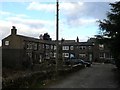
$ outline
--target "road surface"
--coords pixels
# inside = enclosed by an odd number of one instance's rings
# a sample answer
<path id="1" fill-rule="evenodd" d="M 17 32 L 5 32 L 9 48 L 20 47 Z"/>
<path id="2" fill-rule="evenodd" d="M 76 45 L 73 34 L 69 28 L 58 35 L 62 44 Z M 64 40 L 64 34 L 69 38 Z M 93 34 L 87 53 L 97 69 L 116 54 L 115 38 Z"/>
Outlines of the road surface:
<path id="1" fill-rule="evenodd" d="M 96 64 L 92 65 L 92 67 L 87 68 L 80 70 L 79 71 L 72 74 L 71 74 L 63 79 L 56 83 L 52 83 L 52 84 L 47 86 L 47 88 L 117 88 L 119 87 L 118 83 L 118 79 L 117 81 L 116 76 L 113 69 L 115 66 L 111 64 L 102 64 L 94 63 Z"/>

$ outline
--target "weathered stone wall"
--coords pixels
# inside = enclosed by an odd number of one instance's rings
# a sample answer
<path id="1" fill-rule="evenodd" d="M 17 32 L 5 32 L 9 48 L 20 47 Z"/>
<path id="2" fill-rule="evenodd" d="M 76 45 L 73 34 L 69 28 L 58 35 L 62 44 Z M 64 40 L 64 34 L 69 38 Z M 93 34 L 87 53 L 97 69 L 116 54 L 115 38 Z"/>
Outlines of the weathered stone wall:
<path id="1" fill-rule="evenodd" d="M 2 49 L 2 67 L 13 68 L 21 68 L 22 64 L 22 63 L 23 59 L 22 61 L 23 50 L 19 49 Z"/>

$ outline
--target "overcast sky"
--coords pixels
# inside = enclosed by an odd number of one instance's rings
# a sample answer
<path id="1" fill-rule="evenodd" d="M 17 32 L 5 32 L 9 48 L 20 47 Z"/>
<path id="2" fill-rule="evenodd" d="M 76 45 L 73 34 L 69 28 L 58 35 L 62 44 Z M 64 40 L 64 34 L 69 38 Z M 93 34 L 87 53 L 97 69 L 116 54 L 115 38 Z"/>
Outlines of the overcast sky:
<path id="1" fill-rule="evenodd" d="M 11 34 L 10 30 L 12 26 L 16 26 L 18 34 L 33 37 L 38 38 L 40 34 L 49 33 L 52 39 L 56 39 L 56 3 L 52 2 L 0 2 L 0 40 Z M 86 41 L 89 37 L 93 37 L 94 35 L 98 34 L 99 29 L 98 24 L 96 21 L 100 19 L 100 20 L 106 18 L 106 14 L 110 9 L 109 2 L 69 2 L 65 3 L 61 2 L 59 6 L 60 15 L 59 17 L 60 21 L 59 26 L 59 39 L 63 38 L 69 40 L 76 40 L 77 36 L 79 37 L 80 41 Z M 0 43 L 1 45 L 1 41 Z"/>

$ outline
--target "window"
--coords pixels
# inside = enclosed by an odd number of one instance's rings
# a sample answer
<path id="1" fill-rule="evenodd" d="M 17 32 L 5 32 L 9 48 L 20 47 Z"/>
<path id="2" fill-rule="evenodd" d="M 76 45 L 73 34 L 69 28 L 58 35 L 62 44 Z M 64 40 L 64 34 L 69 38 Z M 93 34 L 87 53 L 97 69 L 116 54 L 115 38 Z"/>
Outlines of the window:
<path id="1" fill-rule="evenodd" d="M 42 47 L 45 48 L 45 44 L 42 44 Z"/>
<path id="2" fill-rule="evenodd" d="M 50 59 L 50 57 L 49 53 L 45 53 L 46 59 Z"/>
<path id="3" fill-rule="evenodd" d="M 34 50 L 37 50 L 37 43 L 34 43 Z"/>
<path id="4" fill-rule="evenodd" d="M 101 52 L 100 54 L 99 52 L 99 58 L 104 58 L 105 54 L 106 53 Z"/>
<path id="5" fill-rule="evenodd" d="M 75 48 L 72 46 L 70 46 L 70 50 L 73 50 Z"/>
<path id="6" fill-rule="evenodd" d="M 27 55 L 31 58 L 32 57 L 32 53 L 31 52 L 27 52 Z"/>
<path id="7" fill-rule="evenodd" d="M 86 46 L 83 46 L 83 49 L 86 49 Z"/>
<path id="8" fill-rule="evenodd" d="M 29 49 L 32 49 L 32 43 L 29 44 Z"/>
<path id="9" fill-rule="evenodd" d="M 104 49 L 104 45 L 103 44 L 99 44 L 99 50 L 103 50 Z"/>
<path id="10" fill-rule="evenodd" d="M 69 46 L 63 46 L 63 50 L 69 50 Z"/>
<path id="11" fill-rule="evenodd" d="M 56 50 L 56 46 L 54 46 L 54 50 Z"/>
<path id="12" fill-rule="evenodd" d="M 91 46 L 87 47 L 90 49 L 88 50 L 91 50 Z"/>
<path id="13" fill-rule="evenodd" d="M 40 45 L 39 43 L 39 50 L 41 50 L 43 48 L 41 43 Z"/>
<path id="14" fill-rule="evenodd" d="M 49 45 L 46 45 L 46 49 L 49 49 Z"/>
<path id="15" fill-rule="evenodd" d="M 6 46 L 9 45 L 9 41 L 5 41 L 5 44 Z"/>
<path id="16" fill-rule="evenodd" d="M 56 57 L 56 53 L 54 53 L 54 57 Z"/>
<path id="17" fill-rule="evenodd" d="M 63 53 L 63 57 L 69 57 L 69 53 Z"/>
<path id="18" fill-rule="evenodd" d="M 82 50 L 86 49 L 86 46 L 80 46 L 79 48 Z"/>
<path id="19" fill-rule="evenodd" d="M 51 49 L 53 49 L 53 45 L 51 45 Z"/>
<path id="20" fill-rule="evenodd" d="M 27 42 L 26 48 L 29 49 L 30 44 L 28 43 Z"/>
<path id="21" fill-rule="evenodd" d="M 26 48 L 28 49 L 32 49 L 33 48 L 33 44 L 29 42 L 28 44 L 27 42 Z"/>
<path id="22" fill-rule="evenodd" d="M 82 50 L 82 46 L 78 47 Z"/>
<path id="23" fill-rule="evenodd" d="M 51 51 L 50 53 L 50 57 L 53 57 L 53 53 Z"/>
<path id="24" fill-rule="evenodd" d="M 80 57 L 85 57 L 87 55 L 85 54 L 79 54 Z"/>

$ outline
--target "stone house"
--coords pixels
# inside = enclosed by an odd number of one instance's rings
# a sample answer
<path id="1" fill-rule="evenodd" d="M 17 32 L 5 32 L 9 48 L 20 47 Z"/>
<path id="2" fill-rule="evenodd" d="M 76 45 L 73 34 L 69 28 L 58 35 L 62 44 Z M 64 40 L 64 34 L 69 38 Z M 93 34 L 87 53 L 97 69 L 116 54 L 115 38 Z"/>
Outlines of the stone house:
<path id="1" fill-rule="evenodd" d="M 43 62 L 53 60 L 55 61 L 56 57 L 56 41 L 52 41 L 34 38 L 26 36 L 20 35 L 17 34 L 17 29 L 13 26 L 11 30 L 11 34 L 2 40 L 2 63 L 3 67 L 20 68 L 24 67 L 29 67 L 32 65 L 36 64 L 40 64 Z M 112 58 L 111 54 L 107 46 L 106 45 L 97 43 L 95 38 L 91 38 L 86 42 L 79 42 L 79 38 L 77 37 L 76 41 L 74 40 L 69 40 L 59 41 L 59 59 L 62 60 L 64 59 L 65 60 L 74 58 L 79 59 L 87 60 L 92 61 L 100 61 L 111 60 Z"/>

